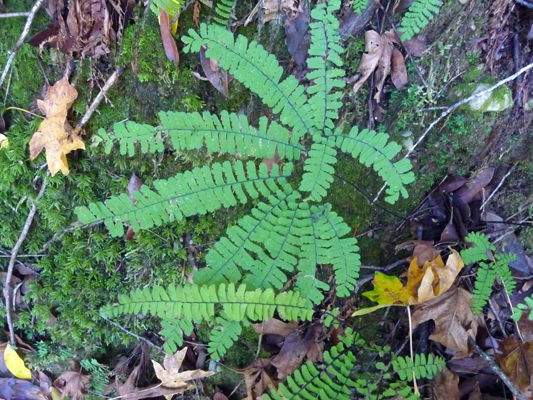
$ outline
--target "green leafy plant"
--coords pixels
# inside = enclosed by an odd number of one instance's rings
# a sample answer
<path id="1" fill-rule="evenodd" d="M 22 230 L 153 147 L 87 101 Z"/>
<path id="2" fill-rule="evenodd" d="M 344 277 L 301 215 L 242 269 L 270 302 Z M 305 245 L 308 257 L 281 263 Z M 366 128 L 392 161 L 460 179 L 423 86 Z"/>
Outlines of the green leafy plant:
<path id="1" fill-rule="evenodd" d="M 358 362 L 357 357 L 349 348 L 356 345 L 365 347 L 364 341 L 357 336 L 351 329 L 347 329 L 340 343 L 323 353 L 324 364 L 319 368 L 309 361 L 288 377 L 286 383 L 280 383 L 278 391 L 272 391 L 270 395 L 264 394 L 263 397 L 268 400 L 293 400 L 317 398 L 322 400 L 331 399 L 348 400 L 353 398 L 353 391 L 365 398 L 372 399 L 394 397 L 399 395 L 403 398 L 414 399 L 419 398 L 405 382 L 412 380 L 414 375 L 418 378 L 422 377 L 432 379 L 445 365 L 445 361 L 440 357 L 416 355 L 414 361 L 410 358 L 398 357 L 392 361 L 392 369 L 400 378 L 401 382 L 389 382 L 392 376 L 390 367 L 381 362 L 375 363 L 374 375 L 365 370 L 364 363 Z M 389 387 L 378 396 L 377 392 L 384 380 Z"/>
<path id="2" fill-rule="evenodd" d="M 521 317 L 523 312 L 529 310 L 529 314 L 528 318 L 529 320 L 533 320 L 533 296 L 529 296 L 524 299 L 524 303 L 520 303 L 515 307 L 513 309 L 513 314 L 512 316 L 513 320 L 518 321 Z"/>
<path id="3" fill-rule="evenodd" d="M 516 256 L 512 254 L 491 254 L 496 250 L 487 237 L 479 232 L 472 232 L 464 239 L 473 246 L 461 251 L 461 257 L 466 264 L 478 263 L 478 268 L 472 296 L 472 309 L 475 315 L 480 314 L 490 297 L 493 284 L 498 277 L 504 285 L 506 290 L 510 293 L 514 290 L 516 283 L 509 268 L 509 263 L 515 260 Z M 485 261 L 492 259 L 495 260 L 488 264 Z"/>
<path id="4" fill-rule="evenodd" d="M 184 2 L 177 0 L 152 0 L 150 4 L 150 9 L 157 15 L 159 15 L 159 9 L 161 9 L 165 12 L 172 16 L 173 16 L 179 13 Z"/>
<path id="5" fill-rule="evenodd" d="M 108 375 L 109 373 L 109 367 L 100 363 L 94 359 L 83 359 L 80 364 L 90 375 L 89 388 L 92 393 L 100 396 L 103 392 L 104 388 L 108 385 L 109 381 Z"/>
<path id="6" fill-rule="evenodd" d="M 216 4 L 215 11 L 215 15 L 213 19 L 216 23 L 223 27 L 227 27 L 231 13 L 233 7 L 237 0 L 218 0 Z"/>
<path id="7" fill-rule="evenodd" d="M 421 29 L 428 25 L 429 23 L 439 11 L 442 2 L 438 0 L 415 0 L 410 6 L 408 10 L 402 19 L 399 29 L 402 33 L 401 37 L 404 41 L 410 39 L 415 35 L 419 33 Z"/>
<path id="8" fill-rule="evenodd" d="M 271 318 L 275 310 L 285 319 L 311 319 L 313 305 L 321 302 L 329 285 L 317 277 L 317 264 L 332 265 L 338 297 L 348 297 L 353 290 L 358 276 L 360 261 L 356 239 L 348 236 L 351 229 L 323 200 L 332 182 L 337 152 L 345 152 L 376 172 L 387 184 L 386 201 L 393 204 L 400 196 L 407 197 L 406 185 L 414 181 L 410 160 L 392 161 L 402 147 L 388 140 L 388 134 L 354 128 L 345 133 L 335 126 L 344 85 L 337 19 L 333 16 L 341 1 L 334 0 L 327 4 L 320 4 L 312 11 L 311 40 L 308 78 L 314 83 L 306 89 L 292 76 L 282 79 L 283 70 L 276 59 L 255 42 L 249 42 L 242 36 L 235 40 L 232 33 L 216 25 L 202 25 L 199 34 L 192 30 L 183 39 L 186 44 L 184 52 L 197 52 L 206 44 L 206 56 L 214 60 L 263 100 L 279 118 L 279 122 L 261 116 L 256 129 L 250 125 L 246 116 L 223 112 L 218 117 L 209 113 L 160 112 L 160 127 L 128 122 L 115 124 L 112 134 L 100 129 L 99 134 L 108 154 L 118 142 L 121 154 L 135 155 L 139 143 L 142 152 L 162 152 L 168 146 L 179 152 L 202 149 L 239 158 L 233 162 L 215 163 L 178 174 L 171 178 L 154 181 L 155 191 L 144 185 L 134 194 L 135 204 L 124 194 L 74 210 L 82 224 L 104 222 L 112 236 L 124 235 L 124 223 L 129 223 L 133 230 L 147 229 L 198 214 L 204 214 L 251 201 L 255 204 L 250 213 L 228 229 L 226 234 L 206 255 L 206 267 L 194 272 L 194 285 L 138 291 L 119 297 L 120 304 L 107 306 L 101 311 L 107 318 L 124 313 L 156 315 L 162 319 L 163 335 L 168 339 L 165 349 L 170 352 L 180 344 L 182 335 L 192 330 L 192 322 L 208 321 L 213 327 L 209 347 L 212 358 L 220 358 L 239 335 L 242 324 Z M 243 157 L 271 158 L 277 153 L 283 165 L 240 161 Z M 300 180 L 292 161 L 299 161 L 302 155 L 306 156 Z M 291 289 L 276 295 L 274 290 L 287 289 Z"/>
<path id="9" fill-rule="evenodd" d="M 370 0 L 353 0 L 352 5 L 352 6 L 354 13 L 359 14 L 368 6 L 368 1 Z"/>

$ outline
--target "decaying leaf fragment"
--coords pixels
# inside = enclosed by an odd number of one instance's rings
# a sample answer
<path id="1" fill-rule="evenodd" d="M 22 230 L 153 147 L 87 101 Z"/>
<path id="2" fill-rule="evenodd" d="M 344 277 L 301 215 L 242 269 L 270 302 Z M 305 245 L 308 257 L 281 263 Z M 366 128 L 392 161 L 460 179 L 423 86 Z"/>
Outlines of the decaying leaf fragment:
<path id="1" fill-rule="evenodd" d="M 53 176 L 60 170 L 64 175 L 68 175 L 69 171 L 66 155 L 73 150 L 86 148 L 84 143 L 67 121 L 67 113 L 69 109 L 78 95 L 74 86 L 69 83 L 67 78 L 65 77 L 49 88 L 45 96 L 44 100 L 37 100 L 37 105 L 41 111 L 46 117 L 32 137 L 29 144 L 31 160 L 35 159 L 43 149 L 46 149 L 46 158 L 50 172 Z"/>
<path id="2" fill-rule="evenodd" d="M 176 68 L 178 68 L 179 62 L 179 55 L 176 43 L 170 32 L 170 15 L 160 8 L 160 15 L 159 20 L 161 37 L 165 52 L 168 60 L 173 62 Z"/>
<path id="3" fill-rule="evenodd" d="M 173 356 L 166 355 L 162 366 L 157 362 L 152 360 L 156 375 L 162 382 L 162 386 L 168 388 L 181 389 L 183 393 L 184 391 L 194 389 L 194 385 L 189 384 L 192 379 L 198 379 L 208 377 L 215 373 L 211 371 L 205 371 L 198 369 L 196 370 L 179 372 L 180 369 L 187 352 L 187 348 L 186 347 L 176 352 Z"/>
<path id="4" fill-rule="evenodd" d="M 516 387 L 523 393 L 533 390 L 532 383 L 533 359 L 533 342 L 529 342 L 523 343 L 517 340 L 511 335 L 500 343 L 496 357 L 502 370 L 511 380 Z"/>

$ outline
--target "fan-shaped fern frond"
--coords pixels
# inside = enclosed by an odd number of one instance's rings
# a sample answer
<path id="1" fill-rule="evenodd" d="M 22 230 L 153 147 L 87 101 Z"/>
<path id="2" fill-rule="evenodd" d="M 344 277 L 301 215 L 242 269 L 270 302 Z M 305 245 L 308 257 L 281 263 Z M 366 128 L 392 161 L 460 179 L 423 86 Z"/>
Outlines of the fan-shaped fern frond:
<path id="1" fill-rule="evenodd" d="M 411 5 L 402 19 L 401 25 L 399 29 L 402 33 L 401 38 L 404 40 L 409 40 L 415 35 L 419 33 L 422 28 L 429 24 L 429 23 L 439 11 L 442 2 L 438 0 L 415 0 Z"/>
<path id="2" fill-rule="evenodd" d="M 247 291 L 245 285 L 240 285 L 237 290 L 234 284 L 224 285 L 201 286 L 188 284 L 184 286 L 178 286 L 170 285 L 167 289 L 157 286 L 151 288 L 135 290 L 128 295 L 119 295 L 119 304 L 107 305 L 101 309 L 101 314 L 106 317 L 113 317 L 124 314 L 151 314 L 168 320 L 172 318 L 181 318 L 197 322 L 212 320 L 215 315 L 215 306 L 220 306 L 222 315 L 229 321 L 263 321 L 272 318 L 276 311 L 284 320 L 296 320 L 300 318 L 304 320 L 311 320 L 314 311 L 309 307 L 306 299 L 302 298 L 298 292 L 290 291 L 277 294 L 271 289 L 263 290 Z"/>
<path id="3" fill-rule="evenodd" d="M 484 261 L 489 259 L 487 252 L 496 250 L 495 246 L 491 244 L 488 238 L 483 234 L 479 232 L 471 232 L 465 237 L 465 241 L 470 243 L 473 245 L 468 248 L 461 251 L 460 255 L 466 265 L 476 263 L 480 261 Z"/>
<path id="4" fill-rule="evenodd" d="M 331 92 L 336 88 L 343 88 L 346 83 L 341 78 L 346 74 L 341 68 L 343 63 L 340 55 L 344 49 L 340 45 L 340 36 L 338 32 L 339 22 L 333 13 L 340 8 L 340 0 L 329 0 L 327 4 L 319 4 L 311 11 L 311 16 L 315 21 L 310 24 L 311 34 L 311 43 L 308 53 L 310 57 L 307 60 L 308 67 L 312 70 L 306 77 L 315 84 L 308 87 L 308 93 L 312 95 L 308 102 L 313 112 L 316 126 L 321 130 L 325 128 L 334 129 L 332 119 L 337 119 L 338 115 L 337 110 L 343 105 L 339 100 L 343 93 L 339 91 Z"/>
<path id="5" fill-rule="evenodd" d="M 294 224 L 298 219 L 298 199 L 301 195 L 287 184 L 283 189 L 268 197 L 268 203 L 261 202 L 253 209 L 250 214 L 240 219 L 236 225 L 231 227 L 227 231 L 227 237 L 223 237 L 209 252 L 206 257 L 208 268 L 201 269 L 195 273 L 195 282 L 199 284 L 210 284 L 222 282 L 238 282 L 242 275 L 240 269 L 248 271 L 245 282 L 249 288 L 265 288 L 270 287 L 281 288 L 288 278 L 283 271 L 291 272 L 297 262 L 296 256 L 299 250 L 299 232 Z"/>
<path id="6" fill-rule="evenodd" d="M 103 220 L 113 237 L 123 235 L 122 223 L 129 221 L 134 231 L 143 228 L 147 229 L 174 220 L 180 220 L 185 216 L 212 212 L 222 207 L 235 206 L 237 202 L 246 203 L 247 199 L 246 190 L 251 198 L 257 198 L 260 194 L 267 196 L 273 191 L 278 190 L 278 184 L 285 185 L 285 177 L 289 176 L 292 168 L 292 164 L 287 164 L 280 175 L 276 165 L 268 174 L 266 165 L 262 163 L 257 171 L 255 164 L 251 161 L 246 164 L 246 172 L 242 162 L 238 161 L 233 165 L 228 162 L 221 164 L 214 164 L 210 167 L 197 168 L 175 176 L 167 180 L 158 180 L 154 182 L 155 192 L 146 186 L 142 186 L 140 191 L 132 193 L 138 203 L 133 204 L 126 194 L 111 197 L 105 204 L 99 202 L 91 204 L 87 207 L 78 207 L 75 211 L 81 223 L 89 223 Z"/>
<path id="7" fill-rule="evenodd" d="M 516 286 L 516 281 L 509 267 L 510 263 L 516 260 L 516 255 L 510 253 L 506 254 L 495 254 L 495 262 L 491 265 L 497 276 L 505 286 L 505 290 L 510 294 L 513 292 Z"/>
<path id="8" fill-rule="evenodd" d="M 229 22 L 229 20 L 234 3 L 238 0 L 217 0 L 215 10 L 215 15 L 213 19 L 216 23 L 226 28 Z"/>
<path id="9" fill-rule="evenodd" d="M 162 318 L 161 323 L 162 330 L 160 332 L 161 335 L 167 339 L 163 347 L 164 351 L 168 354 L 174 354 L 177 350 L 177 349 L 183 345 L 183 335 L 190 335 L 194 328 L 192 321 L 189 319 L 184 319 Z"/>
<path id="10" fill-rule="evenodd" d="M 211 332 L 209 339 L 208 353 L 210 354 L 211 358 L 218 361 L 225 355 L 228 350 L 238 338 L 242 331 L 241 323 L 237 321 L 229 321 L 223 318 L 218 317 L 216 320 L 217 325 Z"/>
<path id="11" fill-rule="evenodd" d="M 388 187 L 385 192 L 389 195 L 384 199 L 391 204 L 398 199 L 400 194 L 406 199 L 408 195 L 405 185 L 414 182 L 415 177 L 411 170 L 411 162 L 405 158 L 393 163 L 391 160 L 398 154 L 401 149 L 400 145 L 394 142 L 388 142 L 388 134 L 371 131 L 366 129 L 359 131 L 357 127 L 353 127 L 348 135 L 343 135 L 337 130 L 333 136 L 336 140 L 336 145 L 341 151 L 349 153 L 355 158 L 359 158 L 359 161 L 369 168 L 371 165 L 381 178 L 387 183 Z"/>
<path id="12" fill-rule="evenodd" d="M 206 57 L 219 61 L 219 66 L 232 74 L 236 80 L 241 82 L 260 97 L 266 105 L 273 108 L 273 114 L 280 114 L 281 122 L 293 128 L 297 139 L 308 133 L 314 133 L 313 115 L 307 101 L 303 86 L 291 75 L 280 82 L 283 70 L 274 56 L 269 54 L 261 45 L 254 41 L 250 42 L 243 36 L 239 36 L 235 41 L 232 33 L 219 26 L 202 24 L 200 28 L 200 35 L 191 29 L 188 36 L 184 36 L 183 40 L 186 44 L 184 51 L 199 52 L 202 46 L 207 46 Z"/>
<path id="13" fill-rule="evenodd" d="M 476 280 L 474 285 L 474 289 L 472 295 L 472 310 L 475 315 L 480 314 L 483 308 L 486 304 L 491 295 L 492 287 L 496 277 L 496 273 L 494 269 L 490 266 L 483 262 L 479 262 L 479 267 L 476 276 Z"/>
<path id="14" fill-rule="evenodd" d="M 416 354 L 414 361 L 409 357 L 398 357 L 392 361 L 393 371 L 397 373 L 401 379 L 411 381 L 413 378 L 413 371 L 416 379 L 424 378 L 431 379 L 441 370 L 445 367 L 445 360 L 438 356 L 428 355 L 426 360 L 426 354 Z"/>
<path id="15" fill-rule="evenodd" d="M 332 138 L 323 138 L 317 135 L 312 138 L 316 141 L 312 144 L 309 156 L 306 160 L 304 166 L 304 172 L 299 190 L 309 192 L 309 198 L 314 201 L 319 201 L 327 194 L 327 190 L 334 178 L 333 177 L 334 170 L 333 165 L 337 162 L 335 146 L 335 140 Z"/>
<path id="16" fill-rule="evenodd" d="M 358 253 L 359 249 L 355 238 L 342 238 L 351 230 L 341 217 L 334 212 L 330 211 L 331 206 L 321 206 L 321 209 L 313 208 L 313 226 L 314 240 L 313 242 L 302 246 L 302 250 L 301 259 L 316 259 L 316 264 L 332 264 L 335 274 L 335 282 L 337 286 L 337 296 L 344 297 L 351 295 L 355 286 L 356 281 L 359 275 L 360 257 Z"/>
<path id="17" fill-rule="evenodd" d="M 136 123 L 131 121 L 114 124 L 113 133 L 109 134 L 103 129 L 99 130 L 98 134 L 106 146 L 105 151 L 109 154 L 115 141 L 119 143 L 121 154 L 135 155 L 135 143 L 140 143 L 142 152 L 162 152 L 164 148 L 162 138 L 167 131 L 173 148 L 177 150 L 190 150 L 199 149 L 205 144 L 208 151 L 213 152 L 221 152 L 261 158 L 265 157 L 272 158 L 277 150 L 279 158 L 291 160 L 300 158 L 300 153 L 306 150 L 294 137 L 290 137 L 289 131 L 274 121 L 269 126 L 266 116 L 259 119 L 259 130 L 249 126 L 246 116 L 223 111 L 219 117 L 206 111 L 201 115 L 197 113 L 169 112 L 159 112 L 161 125 L 155 128 L 149 125 Z"/>
<path id="18" fill-rule="evenodd" d="M 353 0 L 352 3 L 353 12 L 356 14 L 361 14 L 362 11 L 367 8 L 369 0 Z"/>
<path id="19" fill-rule="evenodd" d="M 181 8 L 184 3 L 183 1 L 175 0 L 151 0 L 150 8 L 156 15 L 160 15 L 159 8 L 160 8 L 171 16 L 175 15 L 179 12 Z"/>

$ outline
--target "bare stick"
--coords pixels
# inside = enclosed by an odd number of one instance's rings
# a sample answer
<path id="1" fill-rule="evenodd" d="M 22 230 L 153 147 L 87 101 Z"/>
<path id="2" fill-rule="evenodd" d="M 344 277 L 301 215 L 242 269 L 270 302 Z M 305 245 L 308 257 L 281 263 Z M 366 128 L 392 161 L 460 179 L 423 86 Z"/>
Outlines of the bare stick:
<path id="1" fill-rule="evenodd" d="M 162 352 L 163 351 L 162 347 L 159 346 L 155 344 L 149 340 L 128 330 L 119 324 L 107 318 L 102 316 L 102 318 L 111 324 L 115 326 L 125 333 L 134 337 L 141 341 L 145 342 L 147 344 L 152 347 L 157 349 Z"/>
<path id="2" fill-rule="evenodd" d="M 4 296 L 6 300 L 5 308 L 6 310 L 6 317 L 9 329 L 11 346 L 16 344 L 13 324 L 11 316 L 11 309 L 10 305 L 11 301 L 11 288 L 10 283 L 17 255 L 29 231 L 29 229 L 35 215 L 37 208 L 37 204 L 39 200 L 44 194 L 47 184 L 49 173 L 48 172 L 44 179 L 37 196 L 34 200 L 20 235 L 15 245 L 12 250 L 7 272 L 6 279 L 4 286 Z"/>
<path id="3" fill-rule="evenodd" d="M 491 87 L 487 89 L 477 93 L 473 94 L 469 97 L 462 100 L 449 107 L 444 111 L 441 114 L 438 118 L 433 121 L 418 139 L 415 143 L 403 158 L 408 158 L 412 154 L 414 150 L 425 138 L 435 125 L 439 123 L 443 119 L 449 115 L 458 108 L 463 105 L 478 97 L 482 96 L 493 91 L 506 83 L 515 79 L 527 71 L 533 68 L 533 63 L 532 63 L 522 68 L 514 74 L 500 81 Z M 384 184 L 372 202 L 376 202 L 382 192 L 386 188 L 386 184 Z"/>
<path id="4" fill-rule="evenodd" d="M 87 123 L 94 113 L 101 102 L 104 98 L 108 91 L 116 82 L 118 78 L 124 69 L 121 65 L 108 79 L 102 88 L 100 92 L 93 101 L 91 105 L 85 114 L 76 126 L 75 131 L 80 131 Z"/>
<path id="5" fill-rule="evenodd" d="M 497 366 L 493 359 L 480 348 L 475 341 L 475 340 L 470 337 L 468 339 L 469 344 L 471 344 L 477 353 L 488 363 L 491 368 L 500 378 L 507 386 L 518 400 L 527 400 L 526 398 L 511 381 L 507 375 Z"/>
<path id="6" fill-rule="evenodd" d="M 482 211 L 483 212 L 486 205 L 492 198 L 494 195 L 500 188 L 503 184 L 504 182 L 514 170 L 516 168 L 517 164 L 516 162 L 513 166 L 506 174 L 501 180 L 497 186 L 494 190 L 489 196 L 483 203 L 480 208 Z"/>
<path id="7" fill-rule="evenodd" d="M 28 17 L 30 14 L 30 12 L 15 12 L 13 13 L 6 13 L 0 14 L 0 18 L 4 18 L 21 17 Z"/>
<path id="8" fill-rule="evenodd" d="M 27 36 L 34 18 L 37 12 L 45 0 L 37 0 L 30 12 L 29 12 L 27 20 L 22 33 L 18 40 L 13 49 L 10 50 L 11 53 L 7 61 L 2 74 L 0 78 L 0 89 L 4 82 L 16 55 L 20 48 L 24 43 L 25 39 Z"/>

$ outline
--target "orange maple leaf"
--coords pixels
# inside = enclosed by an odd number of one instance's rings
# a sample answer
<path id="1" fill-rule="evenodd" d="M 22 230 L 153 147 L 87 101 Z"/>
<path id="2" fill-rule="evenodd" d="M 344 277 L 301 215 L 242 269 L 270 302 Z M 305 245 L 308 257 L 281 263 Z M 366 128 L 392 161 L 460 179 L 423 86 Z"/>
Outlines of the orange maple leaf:
<path id="1" fill-rule="evenodd" d="M 66 155 L 73 150 L 85 148 L 84 143 L 67 121 L 67 113 L 69 109 L 78 95 L 74 86 L 69 83 L 67 78 L 65 77 L 49 88 L 45 96 L 44 100 L 37 100 L 37 105 L 41 111 L 46 117 L 32 137 L 29 144 L 30 150 L 30 159 L 35 159 L 43 149 L 46 149 L 46 159 L 52 176 L 61 170 L 64 175 L 68 175 L 69 171 Z"/>

